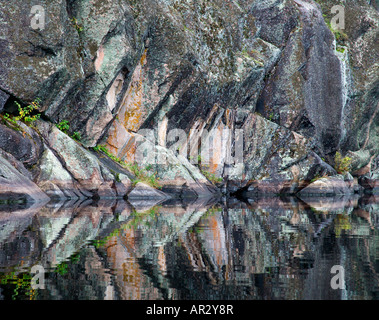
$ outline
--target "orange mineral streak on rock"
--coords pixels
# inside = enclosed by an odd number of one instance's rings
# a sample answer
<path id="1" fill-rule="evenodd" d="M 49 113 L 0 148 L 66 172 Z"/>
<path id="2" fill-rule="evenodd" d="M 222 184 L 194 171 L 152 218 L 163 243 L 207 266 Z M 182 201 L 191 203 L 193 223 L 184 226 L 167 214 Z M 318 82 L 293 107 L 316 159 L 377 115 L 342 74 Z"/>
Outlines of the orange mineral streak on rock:
<path id="1" fill-rule="evenodd" d="M 222 266 L 224 262 L 222 251 L 224 247 L 224 242 L 223 244 L 224 239 L 222 236 L 221 229 L 223 226 L 221 225 L 219 220 L 216 215 L 212 216 L 207 217 L 207 225 L 211 232 L 212 236 L 212 238 L 214 254 L 216 261 L 215 261 L 219 267 L 223 267 Z"/>
<path id="2" fill-rule="evenodd" d="M 141 271 L 137 262 L 132 260 L 131 261 L 127 261 L 122 264 L 123 276 L 123 281 L 125 285 L 133 287 L 133 294 L 129 297 L 133 299 L 138 299 L 138 300 L 142 298 L 141 292 L 142 282 Z"/>
<path id="3" fill-rule="evenodd" d="M 143 275 L 139 265 L 133 253 L 134 250 L 126 244 L 121 237 L 115 236 L 108 240 L 106 246 L 107 256 L 113 269 L 116 274 L 116 281 L 117 285 L 120 289 L 121 293 L 123 299 L 131 299 L 135 300 L 143 298 L 141 292 Z"/>
<path id="4" fill-rule="evenodd" d="M 214 174 L 224 166 L 226 159 L 230 153 L 232 145 L 231 136 L 233 129 L 233 125 L 232 112 L 230 109 L 226 109 L 224 115 L 226 124 L 220 121 L 218 125 L 214 130 L 214 134 L 212 134 L 213 144 L 211 145 L 212 149 L 210 153 L 210 157 L 209 172 Z"/>
<path id="5" fill-rule="evenodd" d="M 135 162 L 134 161 L 136 149 L 136 141 L 134 133 L 130 132 L 116 119 L 113 124 L 109 131 L 109 135 L 106 142 L 108 150 L 114 155 L 119 158 L 129 163 Z"/>
<path id="6" fill-rule="evenodd" d="M 164 251 L 164 247 L 162 245 L 158 250 L 158 257 L 157 262 L 162 273 L 166 273 L 167 271 L 166 256 Z"/>
<path id="7" fill-rule="evenodd" d="M 225 151 L 224 148 L 222 138 L 224 126 L 221 123 L 218 128 L 214 131 L 212 148 L 210 154 L 209 172 L 213 174 L 215 174 L 220 165 L 222 166 L 222 162 L 221 160 Z"/>
<path id="8" fill-rule="evenodd" d="M 133 163 L 135 159 L 136 145 L 134 134 L 133 132 L 137 132 L 145 119 L 147 115 L 147 111 L 144 109 L 143 102 L 143 85 L 142 81 L 143 77 L 143 68 L 146 63 L 147 48 L 141 58 L 140 63 L 135 69 L 131 81 L 122 101 L 118 115 L 109 131 L 108 138 L 106 142 L 110 152 L 119 158 L 131 163 Z"/>
<path id="9" fill-rule="evenodd" d="M 143 85 L 142 81 L 143 77 L 143 68 L 146 63 L 146 55 L 147 49 L 146 49 L 140 60 L 140 64 L 136 67 L 134 72 L 132 78 L 131 82 L 122 102 L 121 108 L 119 113 L 119 117 L 120 121 L 127 130 L 136 132 L 140 127 L 145 119 L 146 112 L 143 108 Z"/>
<path id="10" fill-rule="evenodd" d="M 225 111 L 226 125 L 228 127 L 232 126 L 230 125 L 231 115 L 231 111 L 230 109 L 226 109 Z"/>
<path id="11" fill-rule="evenodd" d="M 133 251 L 136 249 L 135 244 L 135 239 L 136 235 L 135 232 L 134 227 L 131 227 L 124 230 L 121 238 L 123 244 L 132 251 Z"/>
<path id="12" fill-rule="evenodd" d="M 99 71 L 102 65 L 104 58 L 104 49 L 102 45 L 101 45 L 96 53 L 96 59 L 94 63 L 95 69 L 97 71 Z"/>
<path id="13" fill-rule="evenodd" d="M 118 131 L 118 130 L 121 126 L 118 124 L 113 123 L 115 124 L 110 128 L 109 133 L 108 140 L 107 138 L 106 144 L 108 151 L 117 157 L 119 157 L 118 152 L 119 154 L 119 149 L 122 148 L 122 145 L 120 145 L 121 139 L 119 139 L 120 134 Z"/>

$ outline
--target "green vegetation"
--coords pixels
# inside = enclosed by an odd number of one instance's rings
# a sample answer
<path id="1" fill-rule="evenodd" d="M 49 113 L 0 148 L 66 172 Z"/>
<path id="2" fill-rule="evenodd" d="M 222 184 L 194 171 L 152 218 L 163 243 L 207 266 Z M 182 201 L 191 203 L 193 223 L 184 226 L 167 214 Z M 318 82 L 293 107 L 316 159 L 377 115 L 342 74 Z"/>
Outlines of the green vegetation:
<path id="1" fill-rule="evenodd" d="M 321 176 L 319 174 L 315 174 L 317 175 L 312 179 L 311 178 L 310 183 L 312 183 L 320 179 L 327 178 L 328 178 L 328 174 L 323 174 L 325 175 Z"/>
<path id="2" fill-rule="evenodd" d="M 162 188 L 159 182 L 159 179 L 156 172 L 148 172 L 152 170 L 152 166 L 148 165 L 144 168 L 142 168 L 136 163 L 131 164 L 124 161 L 110 153 L 110 151 L 103 145 L 98 145 L 92 149 L 97 152 L 101 152 L 108 156 L 111 159 L 130 171 L 134 174 L 136 178 L 132 182 L 134 186 L 139 182 L 143 182 L 149 185 L 154 188 L 160 189 Z"/>
<path id="3" fill-rule="evenodd" d="M 155 206 L 146 211 L 142 212 L 138 212 L 134 210 L 131 215 L 131 219 L 126 226 L 126 228 L 135 228 L 139 225 L 144 221 L 144 225 L 149 227 L 150 225 L 149 221 L 145 220 L 150 217 L 151 218 L 155 217 L 159 214 L 159 210 L 160 206 Z"/>
<path id="4" fill-rule="evenodd" d="M 71 138 L 77 141 L 80 141 L 81 139 L 81 135 L 80 133 L 75 131 L 71 136 Z"/>
<path id="5" fill-rule="evenodd" d="M 252 61 L 257 65 L 261 67 L 264 67 L 264 64 L 259 60 L 254 58 L 253 56 L 259 55 L 261 53 L 257 52 L 259 51 L 253 50 L 248 51 L 247 49 L 243 49 L 241 52 L 242 55 L 247 59 Z"/>
<path id="6" fill-rule="evenodd" d="M 204 220 L 208 218 L 217 213 L 222 212 L 223 208 L 216 205 L 214 205 L 205 212 L 202 216 L 200 221 Z M 198 233 L 196 234 L 202 233 L 205 229 L 201 227 L 202 224 L 198 222 L 198 223 L 194 225 L 190 228 L 188 230 L 189 233 Z"/>
<path id="7" fill-rule="evenodd" d="M 317 174 L 314 178 L 310 180 L 310 183 L 312 183 L 320 179 L 320 176 Z"/>
<path id="8" fill-rule="evenodd" d="M 339 53 L 344 53 L 345 52 L 345 48 L 341 46 L 337 46 L 336 51 L 341 52 Z"/>
<path id="9" fill-rule="evenodd" d="M 68 130 L 69 130 L 70 126 L 67 120 L 64 120 L 62 121 L 58 124 L 56 126 L 58 129 L 67 134 Z"/>
<path id="10" fill-rule="evenodd" d="M 40 108 L 40 100 L 41 99 L 37 98 L 30 104 L 26 106 L 22 107 L 21 104 L 16 101 L 14 102 L 17 107 L 19 112 L 18 116 L 12 116 L 7 113 L 5 113 L 2 117 L 4 121 L 10 122 L 15 125 L 17 125 L 17 121 L 21 121 L 28 125 L 33 122 L 39 119 L 41 115 L 40 113 L 33 114 L 34 112 Z"/>
<path id="11" fill-rule="evenodd" d="M 95 240 L 92 241 L 92 245 L 96 247 L 97 249 L 104 246 L 112 237 L 119 236 L 124 228 L 122 227 L 114 230 L 107 236 L 103 238 Z"/>
<path id="12" fill-rule="evenodd" d="M 343 232 L 345 232 L 349 230 L 351 230 L 352 226 L 350 222 L 350 216 L 346 214 L 338 214 L 334 220 L 334 229 L 336 237 L 339 238 Z"/>
<path id="13" fill-rule="evenodd" d="M 5 125 L 7 121 L 8 122 L 9 122 L 15 125 L 17 125 L 17 124 L 16 120 L 12 119 L 14 118 L 12 117 L 7 113 L 6 113 L 2 116 L 2 120 L 3 118 Z"/>
<path id="14" fill-rule="evenodd" d="M 24 107 L 22 107 L 18 102 L 14 102 L 18 108 L 19 114 L 19 116 L 15 117 L 14 120 L 17 121 L 22 121 L 26 123 L 27 124 L 31 122 L 33 122 L 39 119 L 41 115 L 40 113 L 33 115 L 32 114 L 32 113 L 40 108 L 40 99 L 38 98 L 35 100 L 30 104 Z"/>
<path id="15" fill-rule="evenodd" d="M 78 253 L 73 254 L 70 258 L 70 261 L 73 263 L 78 263 L 80 258 L 80 254 Z"/>
<path id="16" fill-rule="evenodd" d="M 214 184 L 221 183 L 223 180 L 223 178 L 219 177 L 217 177 L 213 174 L 205 170 L 201 170 L 201 172 L 208 180 Z"/>
<path id="17" fill-rule="evenodd" d="M 144 168 L 140 168 L 136 163 L 133 164 L 125 163 L 125 166 L 137 177 L 132 182 L 135 186 L 138 182 L 142 182 L 146 183 L 151 186 L 158 189 L 161 189 L 161 185 L 159 183 L 159 178 L 157 177 L 157 173 L 149 173 L 147 169 L 148 168 L 152 168 L 148 166 Z"/>
<path id="18" fill-rule="evenodd" d="M 80 255 L 77 251 L 77 253 L 74 253 L 71 257 L 70 255 L 69 261 L 64 261 L 59 264 L 55 267 L 54 271 L 62 276 L 66 275 L 68 273 L 69 269 L 69 263 L 71 264 L 75 264 L 79 262 Z"/>
<path id="19" fill-rule="evenodd" d="M 68 121 L 67 120 L 63 120 L 58 124 L 56 124 L 56 127 L 64 133 L 68 135 L 73 139 L 77 141 L 80 141 L 81 139 L 81 135 L 80 133 L 75 131 L 72 135 L 69 135 L 68 132 L 69 128 L 70 130 L 70 125 Z"/>
<path id="20" fill-rule="evenodd" d="M 8 286 L 13 287 L 12 301 L 17 299 L 17 298 L 21 299 L 25 299 L 25 297 L 31 300 L 35 299 L 36 295 L 36 290 L 31 289 L 31 283 L 32 277 L 30 273 L 22 273 L 16 274 L 16 272 L 11 272 L 7 274 L 0 274 L 0 285 Z"/>
<path id="21" fill-rule="evenodd" d="M 345 40 L 348 40 L 348 36 L 343 32 L 342 31 L 334 30 L 331 27 L 331 30 L 334 34 L 337 42 L 338 44 L 343 43 L 344 43 Z"/>
<path id="22" fill-rule="evenodd" d="M 78 33 L 79 35 L 84 29 L 84 27 L 78 23 L 77 19 L 75 18 L 73 18 L 70 20 Z"/>
<path id="23" fill-rule="evenodd" d="M 337 44 L 339 45 L 343 45 L 346 40 L 348 40 L 348 37 L 343 31 L 339 30 L 334 30 L 331 24 L 330 18 L 325 14 L 323 14 L 324 20 L 326 24 L 330 30 L 334 35 L 336 39 Z"/>
<path id="24" fill-rule="evenodd" d="M 197 164 L 199 167 L 201 172 L 211 183 L 216 184 L 223 182 L 223 178 L 216 177 L 216 176 L 208 171 L 209 166 L 206 164 L 202 164 L 203 160 L 200 154 L 197 157 Z M 190 159 L 191 161 L 191 156 Z"/>
<path id="25" fill-rule="evenodd" d="M 6 113 L 0 116 L 2 119 L 4 124 L 8 126 L 8 127 L 17 131 L 22 131 L 22 130 L 17 122 L 21 121 L 27 125 L 32 127 L 32 123 L 40 118 L 41 114 L 36 112 L 40 107 L 40 100 L 41 99 L 37 98 L 30 104 L 26 106 L 21 106 L 21 104 L 16 101 L 14 102 L 18 109 L 19 114 L 16 116 L 10 115 Z"/>
<path id="26" fill-rule="evenodd" d="M 0 205 L 11 205 L 22 204 L 26 203 L 26 199 L 16 199 L 18 200 L 10 199 L 0 199 Z"/>
<path id="27" fill-rule="evenodd" d="M 94 147 L 93 150 L 99 153 L 103 153 L 113 160 L 114 161 L 118 163 L 123 166 L 126 163 L 119 158 L 110 153 L 110 152 L 106 147 L 105 145 L 98 145 Z"/>
<path id="28" fill-rule="evenodd" d="M 64 262 L 60 263 L 60 264 L 56 266 L 55 271 L 56 272 L 60 274 L 60 275 L 64 275 L 68 273 L 68 264 L 65 262 Z"/>
<path id="29" fill-rule="evenodd" d="M 341 153 L 340 152 L 336 152 L 334 160 L 335 164 L 334 167 L 337 172 L 337 173 L 342 174 L 349 172 L 351 168 L 351 164 L 352 160 L 350 157 L 342 157 Z"/>
<path id="30" fill-rule="evenodd" d="M 186 26 L 187 25 L 183 24 L 183 27 L 185 31 L 190 31 L 188 32 L 194 33 L 194 31 Z"/>

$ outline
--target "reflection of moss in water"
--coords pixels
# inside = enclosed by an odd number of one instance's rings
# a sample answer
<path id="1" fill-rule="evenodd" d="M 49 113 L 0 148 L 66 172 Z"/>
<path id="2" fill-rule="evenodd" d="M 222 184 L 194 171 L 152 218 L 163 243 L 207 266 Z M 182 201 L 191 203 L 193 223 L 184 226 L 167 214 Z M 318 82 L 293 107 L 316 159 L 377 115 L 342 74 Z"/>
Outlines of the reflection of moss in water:
<path id="1" fill-rule="evenodd" d="M 121 230 L 121 228 L 118 228 L 113 231 L 107 236 L 103 238 L 94 240 L 92 241 L 92 245 L 93 245 L 97 248 L 103 247 L 107 242 L 109 239 L 120 234 Z"/>
<path id="2" fill-rule="evenodd" d="M 80 254 L 78 253 L 73 254 L 70 258 L 70 261 L 73 263 L 77 263 L 79 262 Z"/>
<path id="3" fill-rule="evenodd" d="M 158 215 L 160 206 L 156 206 L 144 212 L 139 212 L 133 211 L 133 213 L 131 215 L 132 219 L 128 224 L 129 228 L 131 227 L 135 227 L 142 223 L 144 220 L 144 225 L 149 227 L 150 225 L 149 221 L 146 221 L 146 218 L 150 217 L 154 217 Z"/>
<path id="4" fill-rule="evenodd" d="M 68 273 L 69 268 L 68 261 L 64 261 L 56 266 L 54 271 L 59 274 L 63 276 Z M 79 262 L 80 254 L 77 252 L 70 256 L 69 261 L 69 262 L 73 263 L 77 263 Z"/>
<path id="5" fill-rule="evenodd" d="M 60 275 L 64 275 L 68 273 L 68 267 L 67 262 L 64 262 L 60 263 L 60 264 L 56 266 L 55 271 L 56 272 L 60 274 Z"/>
<path id="6" fill-rule="evenodd" d="M 154 217 L 158 215 L 160 206 L 155 206 L 148 210 L 143 212 L 138 212 L 134 210 L 130 216 L 131 219 L 120 227 L 115 229 L 108 235 L 100 239 L 95 240 L 91 243 L 97 248 L 99 248 L 105 245 L 112 237 L 119 236 L 123 230 L 134 228 L 135 228 L 143 222 L 144 226 L 150 227 L 150 222 L 146 219 L 149 217 Z"/>
<path id="7" fill-rule="evenodd" d="M 0 286 L 4 288 L 3 294 L 6 296 L 5 292 L 7 292 L 6 287 L 10 289 L 12 293 L 11 300 L 35 300 L 37 291 L 31 288 L 31 283 L 32 277 L 30 273 L 21 273 L 17 274 L 14 271 L 9 273 L 0 273 Z"/>
<path id="8" fill-rule="evenodd" d="M 336 237 L 340 237 L 342 233 L 343 230 L 350 230 L 352 227 L 350 221 L 350 216 L 343 214 L 338 214 L 334 221 L 334 228 Z"/>
<path id="9" fill-rule="evenodd" d="M 222 211 L 224 209 L 221 207 L 214 206 L 210 208 L 206 211 L 206 212 L 202 217 L 202 218 L 206 218 L 214 214 Z"/>
<path id="10" fill-rule="evenodd" d="M 221 207 L 214 206 L 210 208 L 202 215 L 201 219 L 205 219 L 223 210 L 222 207 Z M 200 227 L 198 223 L 189 228 L 188 231 L 190 233 L 194 233 L 198 234 L 203 232 L 204 230 L 204 228 Z"/>
<path id="11" fill-rule="evenodd" d="M 151 218 L 155 217 L 159 214 L 159 210 L 162 206 L 155 206 L 146 211 L 140 212 L 135 211 L 135 210 L 131 213 L 129 221 L 118 228 L 114 229 L 111 233 L 106 236 L 102 238 L 98 239 L 92 241 L 92 245 L 93 245 L 97 248 L 103 247 L 112 237 L 119 236 L 123 230 L 134 228 L 134 229 L 142 225 L 148 228 L 151 226 Z M 207 212 L 201 218 L 206 218 L 218 212 L 222 212 L 222 208 L 214 206 L 205 211 Z M 194 232 L 198 233 L 202 231 L 198 226 L 194 226 L 189 229 L 189 232 Z"/>
<path id="12" fill-rule="evenodd" d="M 0 205 L 11 205 L 24 204 L 26 203 L 26 199 L 0 199 Z"/>

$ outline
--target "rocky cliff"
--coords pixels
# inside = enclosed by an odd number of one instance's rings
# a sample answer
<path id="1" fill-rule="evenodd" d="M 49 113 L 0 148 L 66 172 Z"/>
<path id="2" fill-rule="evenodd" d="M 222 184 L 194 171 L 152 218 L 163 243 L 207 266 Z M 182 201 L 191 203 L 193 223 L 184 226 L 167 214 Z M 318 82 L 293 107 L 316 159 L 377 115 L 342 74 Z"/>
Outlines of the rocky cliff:
<path id="1" fill-rule="evenodd" d="M 92 198 L 126 197 L 164 199 L 168 197 L 208 197 L 224 192 L 247 194 L 266 193 L 272 194 L 318 192 L 317 185 L 333 184 L 330 190 L 378 190 L 379 150 L 378 5 L 372 1 L 343 0 L 345 29 L 335 31 L 331 26 L 335 1 L 323 0 L 190 0 L 106 0 L 74 1 L 70 0 L 38 1 L 43 17 L 43 28 L 32 28 L 34 1 L 0 1 L 0 109 L 2 121 L 0 125 L 0 197 L 5 199 Z M 335 154 L 341 154 L 349 165 L 348 172 L 339 172 Z M 28 106 L 35 106 L 27 119 L 19 110 L 28 110 Z M 322 177 L 325 182 L 316 184 L 316 191 L 308 186 Z"/>

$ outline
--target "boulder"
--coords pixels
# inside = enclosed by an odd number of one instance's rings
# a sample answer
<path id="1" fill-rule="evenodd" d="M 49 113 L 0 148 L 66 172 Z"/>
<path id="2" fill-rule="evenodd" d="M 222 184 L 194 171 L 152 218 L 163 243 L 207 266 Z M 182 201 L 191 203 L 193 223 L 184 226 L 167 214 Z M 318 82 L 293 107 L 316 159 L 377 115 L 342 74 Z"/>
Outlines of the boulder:
<path id="1" fill-rule="evenodd" d="M 139 200 L 144 199 L 149 200 L 166 200 L 170 198 L 168 195 L 163 192 L 156 189 L 144 183 L 140 182 L 138 182 L 133 189 L 128 195 L 128 200 Z"/>
<path id="2" fill-rule="evenodd" d="M 361 186 L 370 193 L 377 194 L 379 194 L 379 169 L 370 172 L 360 177 L 359 177 L 358 181 Z"/>
<path id="3" fill-rule="evenodd" d="M 355 181 L 351 175 L 348 173 L 344 175 L 339 174 L 334 176 L 321 178 L 311 183 L 306 187 L 299 191 L 298 194 L 301 198 L 308 197 L 327 197 L 343 195 L 344 196 L 348 196 L 354 194 L 357 189 L 357 185 Z"/>
<path id="4" fill-rule="evenodd" d="M 0 156 L 0 201 L 11 202 L 25 201 L 28 202 L 47 202 L 51 199 L 33 182 L 18 171 L 6 160 Z"/>
<path id="5" fill-rule="evenodd" d="M 37 163 L 40 156 L 43 151 L 43 145 L 40 136 L 31 128 L 18 120 L 17 124 L 7 122 L 7 125 L 3 124 L 0 124 L 0 148 L 6 152 L 14 156 L 18 161 L 22 162 L 25 166 L 30 168 Z"/>
<path id="6" fill-rule="evenodd" d="M 119 174 L 117 179 L 114 183 L 114 188 L 116 192 L 116 194 L 118 198 L 123 198 L 131 191 L 132 187 L 132 183 L 129 177 L 124 174 Z"/>
<path id="7" fill-rule="evenodd" d="M 54 126 L 51 126 L 51 130 L 46 139 L 52 151 L 58 156 L 61 163 L 64 164 L 65 169 L 69 172 L 74 180 L 84 189 L 91 191 L 95 191 L 99 189 L 102 184 L 106 181 L 110 182 L 114 180 L 114 177 L 108 169 L 100 163 L 96 156 L 85 149 L 79 144 Z"/>

